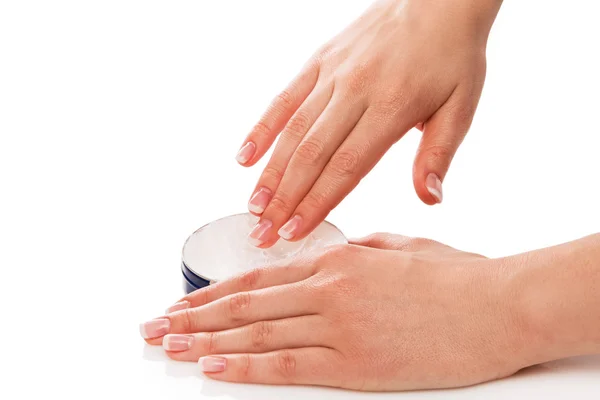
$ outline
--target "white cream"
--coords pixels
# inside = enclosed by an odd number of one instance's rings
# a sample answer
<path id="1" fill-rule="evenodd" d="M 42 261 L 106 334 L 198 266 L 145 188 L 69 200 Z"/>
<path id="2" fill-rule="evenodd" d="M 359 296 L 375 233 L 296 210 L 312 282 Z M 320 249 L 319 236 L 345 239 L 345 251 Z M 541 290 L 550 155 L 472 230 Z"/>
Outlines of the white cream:
<path id="1" fill-rule="evenodd" d="M 235 215 L 217 220 L 201 228 L 189 237 L 183 248 L 183 260 L 187 267 L 197 275 L 211 281 L 219 281 L 249 270 L 306 253 L 335 244 L 347 243 L 346 238 L 336 227 L 326 222 L 321 223 L 309 236 L 298 242 L 290 242 L 280 239 L 272 248 L 262 249 L 252 246 L 246 237 L 259 219 L 250 213 Z"/>

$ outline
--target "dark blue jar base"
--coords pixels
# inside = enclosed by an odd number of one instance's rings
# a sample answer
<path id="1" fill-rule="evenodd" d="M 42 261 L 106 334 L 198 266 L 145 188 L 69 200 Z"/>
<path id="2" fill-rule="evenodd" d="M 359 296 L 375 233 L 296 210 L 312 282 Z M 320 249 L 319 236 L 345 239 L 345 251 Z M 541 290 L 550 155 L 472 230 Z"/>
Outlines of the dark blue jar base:
<path id="1" fill-rule="evenodd" d="M 196 275 L 182 262 L 182 266 L 181 266 L 183 277 L 183 287 L 186 294 L 190 293 L 201 288 L 208 286 L 210 283 L 209 281 Z"/>

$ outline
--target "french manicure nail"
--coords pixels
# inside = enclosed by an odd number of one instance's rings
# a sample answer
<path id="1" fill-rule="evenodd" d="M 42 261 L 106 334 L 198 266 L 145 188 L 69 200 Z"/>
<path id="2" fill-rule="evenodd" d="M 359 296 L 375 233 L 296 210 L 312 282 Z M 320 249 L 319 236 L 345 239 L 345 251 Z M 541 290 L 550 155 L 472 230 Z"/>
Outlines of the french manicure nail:
<path id="1" fill-rule="evenodd" d="M 167 351 L 176 351 L 174 352 L 186 351 L 190 349 L 193 343 L 194 338 L 190 335 L 170 334 L 163 337 L 163 348 Z"/>
<path id="2" fill-rule="evenodd" d="M 249 235 L 249 240 L 251 244 L 258 247 L 265 242 L 268 236 L 268 232 L 272 226 L 272 222 L 269 220 L 262 220 L 256 224 L 252 230 Z"/>
<path id="3" fill-rule="evenodd" d="M 254 155 L 254 154 L 256 150 L 256 145 L 252 142 L 247 142 L 246 144 L 241 147 L 236 156 L 236 159 L 238 163 L 243 164 L 247 163 Z"/>
<path id="4" fill-rule="evenodd" d="M 279 236 L 286 240 L 289 240 L 293 238 L 299 228 L 302 221 L 302 216 L 296 215 L 290 219 L 287 223 L 283 225 L 278 232 Z"/>
<path id="5" fill-rule="evenodd" d="M 219 357 L 210 356 L 201 357 L 198 362 L 202 372 L 207 372 L 211 373 L 220 372 L 224 371 L 226 367 L 227 361 L 225 358 Z"/>
<path id="6" fill-rule="evenodd" d="M 167 308 L 165 313 L 167 314 L 171 313 L 185 309 L 189 308 L 191 302 L 183 300 L 185 301 L 178 302 Z"/>
<path id="7" fill-rule="evenodd" d="M 261 214 L 267 206 L 271 198 L 272 192 L 267 188 L 261 187 L 251 198 L 248 204 L 248 210 L 256 214 Z"/>
<path id="8" fill-rule="evenodd" d="M 162 318 L 153 320 L 140 324 L 140 334 L 144 339 L 148 339 L 161 337 L 168 333 L 170 328 L 170 320 Z"/>
<path id="9" fill-rule="evenodd" d="M 427 176 L 425 184 L 427 189 L 432 196 L 436 199 L 437 203 L 441 203 L 443 199 L 442 183 L 438 176 L 433 173 L 431 173 Z"/>

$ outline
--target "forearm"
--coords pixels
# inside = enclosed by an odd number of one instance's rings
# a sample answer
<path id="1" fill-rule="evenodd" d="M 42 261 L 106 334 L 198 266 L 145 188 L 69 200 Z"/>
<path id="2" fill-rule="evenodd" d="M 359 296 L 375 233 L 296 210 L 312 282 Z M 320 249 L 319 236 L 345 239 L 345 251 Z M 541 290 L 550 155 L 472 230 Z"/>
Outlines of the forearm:
<path id="1" fill-rule="evenodd" d="M 504 259 L 504 272 L 509 276 L 508 285 L 512 310 L 516 326 L 523 340 L 522 354 L 527 365 L 578 355 L 600 353 L 600 233 L 565 244 Z"/>

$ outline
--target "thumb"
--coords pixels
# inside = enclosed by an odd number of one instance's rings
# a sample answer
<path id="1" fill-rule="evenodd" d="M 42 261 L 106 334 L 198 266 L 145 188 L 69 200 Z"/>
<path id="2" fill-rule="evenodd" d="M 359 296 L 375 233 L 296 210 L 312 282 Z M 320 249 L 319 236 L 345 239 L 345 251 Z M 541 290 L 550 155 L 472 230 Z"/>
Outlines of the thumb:
<path id="1" fill-rule="evenodd" d="M 418 197 L 426 204 L 431 205 L 442 202 L 443 198 L 442 183 L 450 166 L 452 160 L 458 148 L 462 142 L 471 124 L 476 106 L 468 92 L 463 94 L 458 86 L 451 96 L 423 126 L 423 135 L 416 156 L 413 169 L 413 183 Z"/>

